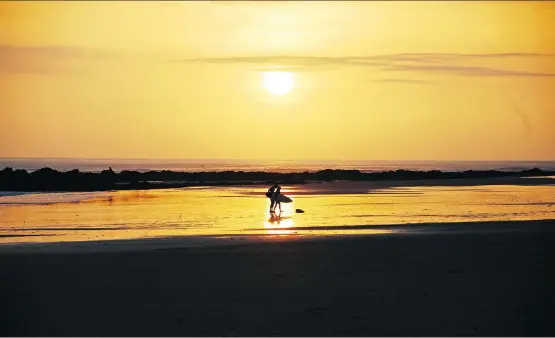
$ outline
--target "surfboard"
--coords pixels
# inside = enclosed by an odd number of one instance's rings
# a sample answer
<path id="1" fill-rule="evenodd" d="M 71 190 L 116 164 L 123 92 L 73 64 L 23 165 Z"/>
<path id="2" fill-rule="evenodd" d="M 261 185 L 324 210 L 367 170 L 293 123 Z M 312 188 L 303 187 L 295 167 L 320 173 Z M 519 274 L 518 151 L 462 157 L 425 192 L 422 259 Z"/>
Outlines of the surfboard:
<path id="1" fill-rule="evenodd" d="M 284 203 L 288 203 L 292 202 L 292 199 L 282 194 L 279 194 L 279 195 L 277 199 L 278 202 Z"/>
<path id="2" fill-rule="evenodd" d="M 288 203 L 292 202 L 292 199 L 280 193 L 277 199 L 279 203 Z M 266 197 L 271 198 L 271 193 L 267 192 L 265 193 Z"/>

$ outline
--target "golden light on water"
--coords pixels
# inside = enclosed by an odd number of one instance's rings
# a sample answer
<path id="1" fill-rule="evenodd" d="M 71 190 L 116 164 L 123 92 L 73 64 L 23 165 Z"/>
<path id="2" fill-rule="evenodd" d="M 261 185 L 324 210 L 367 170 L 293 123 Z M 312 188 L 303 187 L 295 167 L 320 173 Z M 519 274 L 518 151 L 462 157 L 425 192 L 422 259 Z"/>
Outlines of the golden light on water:
<path id="1" fill-rule="evenodd" d="M 295 234 L 296 232 L 294 228 L 295 224 L 293 217 L 295 213 L 294 206 L 293 208 L 294 203 L 281 203 L 281 211 L 278 206 L 275 213 L 266 214 L 267 216 L 264 222 L 264 228 L 267 234 L 274 235 L 286 235 Z M 294 197 L 286 192 L 286 195 L 291 198 Z M 268 199 L 268 209 L 270 204 Z"/>
<path id="2" fill-rule="evenodd" d="M 267 233 L 269 234 L 282 235 L 286 235 L 295 233 L 294 229 L 291 229 L 295 226 L 294 221 L 290 216 L 283 216 L 285 217 L 277 216 L 270 216 L 270 218 L 264 222 L 264 228 L 267 229 Z"/>
<path id="3" fill-rule="evenodd" d="M 272 217 L 269 213 L 269 200 L 263 196 L 267 187 L 246 187 L 179 189 L 140 191 L 120 191 L 91 195 L 96 197 L 87 201 L 60 203 L 63 196 L 74 196 L 70 194 L 46 194 L 10 196 L 0 198 L 0 203 L 14 203 L 0 205 L 0 244 L 39 242 L 86 241 L 185 236 L 220 236 L 263 235 L 294 237 L 316 235 L 375 234 L 390 231 L 386 229 L 373 229 L 374 225 L 457 222 L 549 219 L 555 217 L 553 206 L 554 186 L 415 187 L 375 189 L 368 193 L 334 193 L 334 187 L 344 192 L 349 191 L 349 184 L 323 183 L 296 188 L 284 187 L 285 195 L 293 197 L 290 192 L 295 191 L 293 203 L 282 204 L 282 213 Z M 304 209 L 305 213 L 295 214 L 295 208 Z M 50 200 L 55 204 L 42 204 L 44 199 Z"/>

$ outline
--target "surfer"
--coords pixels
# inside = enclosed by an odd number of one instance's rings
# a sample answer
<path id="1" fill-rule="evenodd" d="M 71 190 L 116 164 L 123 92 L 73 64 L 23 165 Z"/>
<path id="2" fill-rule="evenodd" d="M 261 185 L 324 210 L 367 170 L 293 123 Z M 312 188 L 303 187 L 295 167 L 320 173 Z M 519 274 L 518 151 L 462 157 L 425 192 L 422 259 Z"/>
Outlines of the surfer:
<path id="1" fill-rule="evenodd" d="M 268 189 L 268 190 L 265 195 L 271 200 L 270 209 L 270 213 L 274 215 L 276 206 L 279 206 L 280 213 L 282 212 L 281 203 L 289 203 L 293 202 L 293 200 L 285 195 L 281 194 L 281 188 L 282 187 L 277 184 L 275 184 L 275 185 Z"/>
<path id="2" fill-rule="evenodd" d="M 266 194 L 267 197 L 270 198 L 271 202 L 270 209 L 270 213 L 272 213 L 274 204 L 275 204 L 274 195 L 277 188 L 278 188 L 278 184 L 276 183 L 275 185 L 269 188 Z"/>
<path id="3" fill-rule="evenodd" d="M 273 212 L 275 212 L 276 205 L 277 206 L 279 206 L 280 214 L 282 210 L 281 207 L 281 202 L 279 198 L 280 194 L 281 186 L 280 188 L 279 184 L 275 190 L 274 194 L 272 197 L 271 207 L 273 204 Z"/>

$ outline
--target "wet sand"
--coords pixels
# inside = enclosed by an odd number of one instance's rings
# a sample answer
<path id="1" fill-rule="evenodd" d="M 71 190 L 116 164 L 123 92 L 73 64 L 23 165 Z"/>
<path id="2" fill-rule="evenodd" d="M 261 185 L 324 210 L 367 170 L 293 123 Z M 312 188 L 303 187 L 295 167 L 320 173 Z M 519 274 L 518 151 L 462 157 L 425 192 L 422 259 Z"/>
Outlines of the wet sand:
<path id="1" fill-rule="evenodd" d="M 0 284 L 3 318 L 0 330 L 1 335 L 196 336 L 389 336 L 456 336 L 555 336 L 555 245 L 555 221 L 524 221 L 515 223 L 492 222 L 486 231 L 472 231 L 476 226 L 466 227 L 462 224 L 434 225 L 436 230 L 353 236 L 336 236 L 307 240 L 284 237 L 267 240 L 231 240 L 208 246 L 140 245 L 140 241 L 121 243 L 120 250 L 62 250 L 47 252 L 39 248 L 18 253 L 13 249 L 0 252 Z"/>

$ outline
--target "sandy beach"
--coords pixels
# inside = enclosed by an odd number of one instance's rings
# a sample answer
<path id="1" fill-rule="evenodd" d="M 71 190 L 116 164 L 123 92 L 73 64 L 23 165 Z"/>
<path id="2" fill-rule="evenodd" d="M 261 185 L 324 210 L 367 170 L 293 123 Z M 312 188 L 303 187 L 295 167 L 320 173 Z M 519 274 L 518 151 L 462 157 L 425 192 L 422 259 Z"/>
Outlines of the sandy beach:
<path id="1" fill-rule="evenodd" d="M 120 335 L 159 336 L 410 336 L 432 335 L 451 336 L 551 336 L 555 334 L 554 314 L 555 300 L 553 264 L 555 231 L 555 221 L 496 222 L 470 225 L 435 224 L 433 230 L 424 226 L 419 230 L 373 235 L 316 237 L 292 240 L 288 236 L 269 239 L 229 239 L 216 245 L 194 246 L 179 245 L 177 239 L 170 245 L 130 245 L 129 241 L 120 243 L 117 250 L 67 249 L 69 244 L 50 244 L 68 250 L 45 250 L 44 246 L 22 251 L 4 250 L 0 255 L 0 285 L 3 307 L 2 335 L 83 335 L 116 336 Z M 479 226 L 484 231 L 471 231 Z"/>

